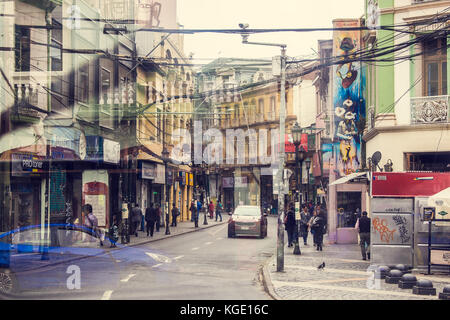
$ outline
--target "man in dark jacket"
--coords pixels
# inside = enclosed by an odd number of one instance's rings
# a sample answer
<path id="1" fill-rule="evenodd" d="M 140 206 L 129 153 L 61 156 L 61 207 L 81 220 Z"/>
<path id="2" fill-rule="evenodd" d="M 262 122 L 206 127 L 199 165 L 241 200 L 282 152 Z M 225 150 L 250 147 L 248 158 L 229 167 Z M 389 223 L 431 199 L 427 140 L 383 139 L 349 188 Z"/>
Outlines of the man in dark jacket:
<path id="1" fill-rule="evenodd" d="M 358 220 L 357 224 L 360 238 L 360 244 L 362 256 L 362 260 L 366 260 L 366 251 L 367 253 L 367 257 L 370 261 L 370 229 L 371 223 L 370 218 L 367 217 L 367 212 L 363 211 L 361 216 Z"/>
<path id="2" fill-rule="evenodd" d="M 135 234 L 136 237 L 138 237 L 138 227 L 141 222 L 142 212 L 143 211 L 139 208 L 139 204 L 137 203 L 136 203 L 134 208 L 131 211 L 131 230 L 130 234 Z"/>
<path id="3" fill-rule="evenodd" d="M 152 237 L 153 235 L 155 223 L 159 218 L 157 214 L 156 208 L 153 208 L 153 204 L 151 202 L 150 205 L 147 209 L 146 207 L 145 219 L 147 224 L 146 223 L 147 236 L 151 235 L 150 236 Z"/>
<path id="4" fill-rule="evenodd" d="M 285 220 L 285 228 L 287 232 L 288 236 L 288 247 L 294 246 L 293 245 L 294 241 L 296 241 L 295 234 L 296 223 L 295 218 L 295 214 L 294 209 L 292 205 L 290 205 Z"/>
<path id="5" fill-rule="evenodd" d="M 177 224 L 177 218 L 179 215 L 180 214 L 178 208 L 177 208 L 175 203 L 173 203 L 173 207 L 171 211 L 172 215 L 172 222 L 171 226 L 175 226 L 176 228 Z"/>
<path id="6" fill-rule="evenodd" d="M 321 251 L 322 251 L 323 247 L 323 237 L 325 226 L 325 220 L 322 215 L 322 213 L 320 213 L 316 210 L 314 210 L 314 215 L 310 223 L 310 227 L 314 235 L 314 242 L 316 245 L 316 250 Z"/>

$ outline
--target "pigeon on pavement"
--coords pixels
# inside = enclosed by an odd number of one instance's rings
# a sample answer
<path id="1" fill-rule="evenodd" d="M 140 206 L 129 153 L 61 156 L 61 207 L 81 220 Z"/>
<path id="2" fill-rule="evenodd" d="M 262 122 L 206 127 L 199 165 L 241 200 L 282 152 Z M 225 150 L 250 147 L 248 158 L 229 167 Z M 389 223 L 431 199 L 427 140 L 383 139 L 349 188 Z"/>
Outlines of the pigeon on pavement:
<path id="1" fill-rule="evenodd" d="M 318 270 L 323 270 L 325 267 L 325 262 L 324 262 L 318 266 Z"/>

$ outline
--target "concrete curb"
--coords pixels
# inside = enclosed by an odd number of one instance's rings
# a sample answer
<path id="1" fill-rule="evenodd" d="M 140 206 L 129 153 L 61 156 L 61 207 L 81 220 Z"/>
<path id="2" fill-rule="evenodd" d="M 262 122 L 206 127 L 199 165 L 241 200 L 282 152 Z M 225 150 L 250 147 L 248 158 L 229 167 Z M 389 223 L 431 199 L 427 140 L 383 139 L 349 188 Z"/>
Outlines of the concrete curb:
<path id="1" fill-rule="evenodd" d="M 273 300 L 283 300 L 275 291 L 271 280 L 270 273 L 268 269 L 268 265 L 272 262 L 273 258 L 273 256 L 272 256 L 265 262 L 260 266 L 259 272 L 261 281 L 265 291 Z"/>
<path id="2" fill-rule="evenodd" d="M 123 247 L 115 248 L 111 248 L 111 249 L 101 253 L 90 256 L 79 257 L 65 260 L 64 261 L 60 261 L 42 266 L 36 268 L 23 271 L 23 273 L 31 272 L 37 270 L 65 263 L 69 263 L 74 261 L 78 261 L 89 258 L 96 257 L 106 254 L 111 251 L 119 250 L 124 249 L 128 247 L 132 247 L 162 240 L 169 238 L 194 232 L 225 224 L 228 221 L 224 221 L 213 225 L 208 224 L 208 226 L 201 227 L 186 231 L 174 234 L 167 235 L 167 236 L 156 239 L 150 239 L 137 243 L 128 244 L 120 245 Z"/>

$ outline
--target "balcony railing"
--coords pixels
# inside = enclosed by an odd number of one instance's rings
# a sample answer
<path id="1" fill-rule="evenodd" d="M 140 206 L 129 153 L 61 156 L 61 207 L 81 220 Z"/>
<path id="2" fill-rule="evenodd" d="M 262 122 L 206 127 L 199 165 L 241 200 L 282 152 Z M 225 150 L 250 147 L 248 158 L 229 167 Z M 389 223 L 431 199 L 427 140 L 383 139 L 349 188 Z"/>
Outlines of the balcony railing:
<path id="1" fill-rule="evenodd" d="M 440 0 L 412 0 L 412 4 L 417 4 L 427 2 L 431 2 L 442 1 Z"/>
<path id="2" fill-rule="evenodd" d="M 417 97 L 411 98 L 411 124 L 434 123 L 448 123 L 450 110 L 449 109 L 449 95 L 441 96 Z"/>

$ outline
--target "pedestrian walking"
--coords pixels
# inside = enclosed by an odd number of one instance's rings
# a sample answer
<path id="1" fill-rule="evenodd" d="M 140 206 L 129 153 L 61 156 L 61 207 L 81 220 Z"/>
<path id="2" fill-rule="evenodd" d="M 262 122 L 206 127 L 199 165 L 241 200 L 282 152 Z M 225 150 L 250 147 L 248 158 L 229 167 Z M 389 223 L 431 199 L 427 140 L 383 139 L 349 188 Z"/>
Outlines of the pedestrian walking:
<path id="1" fill-rule="evenodd" d="M 135 234 L 136 237 L 138 237 L 138 229 L 140 222 L 141 224 L 142 216 L 142 211 L 139 207 L 139 205 L 140 204 L 136 203 L 134 208 L 131 211 L 131 230 L 130 234 Z"/>
<path id="2" fill-rule="evenodd" d="M 221 201 L 219 200 L 216 207 L 216 217 L 215 221 L 217 222 L 219 215 L 220 217 L 220 222 L 222 222 L 222 214 L 221 214 L 223 210 L 223 207 Z"/>
<path id="3" fill-rule="evenodd" d="M 213 219 L 214 215 L 214 204 L 211 200 L 208 207 L 208 211 L 209 213 L 210 219 Z"/>
<path id="4" fill-rule="evenodd" d="M 92 205 L 90 204 L 85 204 L 83 207 L 82 212 L 84 215 L 84 225 L 92 230 L 92 234 L 96 237 L 100 239 L 100 246 L 103 246 L 103 242 L 101 238 L 101 233 L 99 229 L 98 228 L 98 220 L 96 216 L 93 213 Z"/>
<path id="5" fill-rule="evenodd" d="M 177 208 L 175 203 L 173 203 L 173 207 L 171 212 L 172 214 L 172 222 L 171 226 L 175 226 L 176 228 L 177 224 L 177 218 L 180 214 L 179 209 Z"/>
<path id="6" fill-rule="evenodd" d="M 162 213 L 160 212 L 162 212 L 159 204 L 156 204 L 156 205 L 154 209 L 156 213 L 157 217 L 156 224 L 156 232 L 159 232 L 161 224 L 161 219 Z"/>
<path id="7" fill-rule="evenodd" d="M 149 234 L 152 238 L 153 236 L 155 224 L 158 221 L 159 217 L 158 219 L 156 208 L 153 208 L 153 203 L 150 203 L 149 207 L 147 208 L 146 209 L 145 217 L 146 223 L 146 228 L 147 236 L 149 236 Z"/>
<path id="8" fill-rule="evenodd" d="M 202 207 L 203 207 L 202 202 L 201 203 L 198 199 L 197 204 L 197 210 L 196 219 L 197 217 L 196 224 L 196 228 L 198 225 L 198 221 L 199 217 Z"/>
<path id="9" fill-rule="evenodd" d="M 110 248 L 115 248 L 116 246 L 116 244 L 119 239 L 119 225 L 118 220 L 119 220 L 117 215 L 113 215 L 112 223 L 109 230 L 109 236 L 111 244 Z"/>
<path id="10" fill-rule="evenodd" d="M 314 215 L 311 220 L 310 225 L 311 230 L 314 231 L 314 242 L 316 246 L 316 250 L 321 251 L 322 251 L 323 246 L 323 242 L 324 224 L 325 221 L 320 211 L 314 210 Z"/>
<path id="11" fill-rule="evenodd" d="M 196 207 L 194 200 L 191 201 L 190 209 L 189 209 L 191 212 L 191 222 L 194 222 L 195 221 L 196 211 L 197 210 Z"/>
<path id="12" fill-rule="evenodd" d="M 362 260 L 366 260 L 366 255 L 369 260 L 370 260 L 370 228 L 371 222 L 370 218 L 367 217 L 367 212 L 363 211 L 361 216 L 357 221 L 355 227 L 358 230 L 360 238 L 360 243 L 362 258 Z"/>
<path id="13" fill-rule="evenodd" d="M 308 231 L 308 224 L 311 218 L 311 216 L 306 205 L 303 205 L 301 215 L 300 213 L 301 218 L 300 223 L 300 230 L 301 236 L 302 236 L 304 241 L 304 245 L 307 245 Z"/>
<path id="14" fill-rule="evenodd" d="M 288 237 L 288 247 L 292 247 L 294 242 L 295 230 L 296 225 L 295 216 L 295 212 L 294 212 L 292 204 L 291 204 L 287 212 L 284 223 L 285 223 L 285 230 L 287 231 Z"/>

